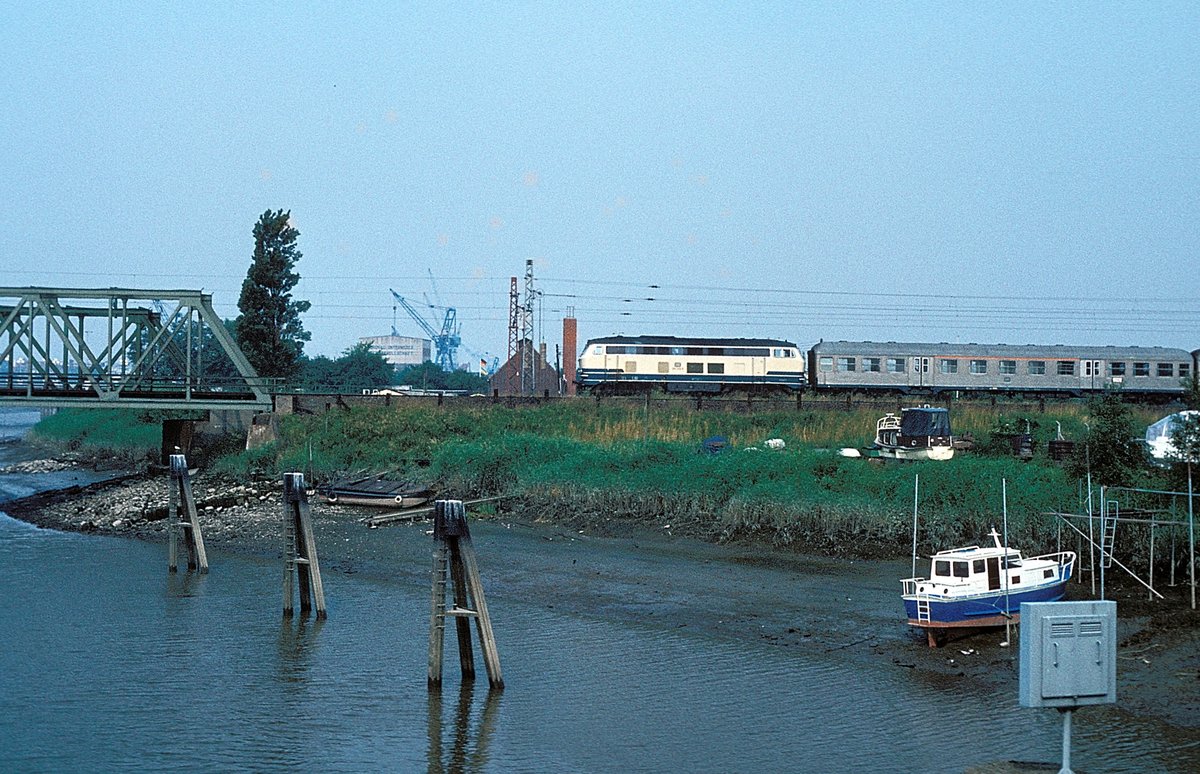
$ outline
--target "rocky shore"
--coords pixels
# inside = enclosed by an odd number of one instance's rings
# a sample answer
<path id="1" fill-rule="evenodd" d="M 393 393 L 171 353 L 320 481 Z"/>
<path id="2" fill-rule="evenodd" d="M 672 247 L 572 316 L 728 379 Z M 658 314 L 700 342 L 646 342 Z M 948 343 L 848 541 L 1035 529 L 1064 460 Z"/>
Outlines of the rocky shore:
<path id="1" fill-rule="evenodd" d="M 1015 648 L 1002 648 L 995 639 L 978 637 L 934 651 L 923 646 L 888 612 L 847 622 L 845 610 L 792 609 L 770 589 L 760 592 L 764 599 L 742 600 L 748 610 L 778 610 L 771 620 L 754 613 L 733 617 L 698 589 L 691 595 L 681 590 L 690 603 L 680 603 L 680 625 L 711 629 L 717 636 L 755 636 L 785 647 L 819 647 L 842 658 L 860 659 L 951 680 L 963 679 L 975 687 L 1003 694 L 1016 688 Z M 1121 711 L 1159 719 L 1181 729 L 1188 740 L 1200 729 L 1200 618 L 1187 603 L 1184 585 L 1169 590 L 1167 602 L 1148 602 L 1143 587 L 1110 579 L 1109 598 L 1116 598 L 1120 613 L 1119 692 Z M 9 515 L 45 528 L 130 537 L 165 543 L 171 481 L 165 469 L 122 472 L 105 481 L 44 492 L 0 504 Z M 695 544 L 687 535 L 713 540 L 714 535 L 678 533 L 680 525 L 636 523 L 594 514 L 585 517 L 520 501 L 507 502 L 492 519 L 497 525 L 526 524 L 548 541 L 624 541 L 634 550 L 691 552 L 702 562 L 720 561 L 764 563 L 810 572 L 804 556 L 763 545 L 734 544 L 722 546 Z M 275 478 L 243 481 L 202 471 L 190 478 L 207 547 L 270 555 L 280 553 L 283 538 L 281 483 Z M 336 539 L 328 553 L 331 569 L 350 572 L 381 549 L 362 520 L 379 511 L 322 502 L 313 511 L 318 530 Z M 555 589 L 556 604 L 563 604 L 562 589 L 582 580 L 572 576 L 573 566 L 520 570 L 509 582 L 524 586 L 522 594 L 542 594 L 542 586 Z M 19 473 L 67 471 L 78 459 L 59 458 L 19 463 Z M 582 582 L 576 603 L 583 612 L 598 603 L 594 591 Z M 855 593 L 881 593 L 862 588 L 862 579 L 845 579 L 859 585 Z M 1071 593 L 1085 597 L 1082 584 Z M 798 625 L 797 617 L 809 617 L 807 625 Z"/>

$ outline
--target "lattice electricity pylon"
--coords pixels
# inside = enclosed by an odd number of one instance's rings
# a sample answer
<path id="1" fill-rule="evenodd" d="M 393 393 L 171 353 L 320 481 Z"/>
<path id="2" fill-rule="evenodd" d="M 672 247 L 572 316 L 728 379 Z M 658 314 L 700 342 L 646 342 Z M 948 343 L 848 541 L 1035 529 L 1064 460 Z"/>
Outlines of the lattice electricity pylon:
<path id="1" fill-rule="evenodd" d="M 259 378 L 213 309 L 211 294 L 188 290 L 87 289 L 28 287 L 0 289 L 0 404 L 42 406 L 96 406 L 194 409 L 269 408 L 272 402 L 264 380 Z"/>

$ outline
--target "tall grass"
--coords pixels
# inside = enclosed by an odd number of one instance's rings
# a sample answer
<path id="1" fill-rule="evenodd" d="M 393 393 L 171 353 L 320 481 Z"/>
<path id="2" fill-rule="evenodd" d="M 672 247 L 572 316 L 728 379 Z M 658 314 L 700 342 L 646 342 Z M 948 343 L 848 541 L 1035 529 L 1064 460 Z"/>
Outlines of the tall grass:
<path id="1" fill-rule="evenodd" d="M 960 455 L 948 463 L 883 464 L 838 456 L 837 447 L 865 445 L 872 440 L 879 408 L 855 407 L 840 410 L 698 411 L 688 402 L 576 401 L 521 407 L 407 404 L 283 418 L 279 443 L 227 457 L 221 466 L 232 472 L 302 470 L 319 480 L 354 472 L 396 471 L 458 498 L 503 495 L 528 507 L 584 519 L 617 517 L 680 526 L 720 539 L 754 537 L 792 546 L 845 548 L 873 544 L 907 552 L 912 521 L 914 475 L 921 476 L 921 546 L 926 550 L 981 540 L 1002 519 L 1001 481 L 1008 480 L 1009 531 L 1015 543 L 1028 550 L 1049 545 L 1052 522 L 1042 514 L 1074 507 L 1077 483 L 1043 457 L 1024 464 L 1008 456 Z M 980 440 L 1028 421 L 1039 442 L 1054 437 L 1056 422 L 1067 437 L 1082 438 L 1087 407 L 1072 405 L 1056 406 L 1045 413 L 1014 414 L 1012 407 L 973 403 L 956 405 L 951 412 L 957 433 L 971 432 Z M 78 414 L 59 430 L 51 423 L 38 431 L 85 438 L 99 430 L 79 424 L 89 417 Z M 731 448 L 716 456 L 699 453 L 700 440 L 713 435 L 727 436 Z M 117 431 L 153 448 L 158 443 L 157 425 Z M 787 447 L 779 452 L 761 448 L 767 438 L 783 438 Z M 97 413 L 90 417 L 112 434 L 116 421 Z"/>
<path id="2" fill-rule="evenodd" d="M 135 410 L 94 408 L 96 409 L 65 409 L 43 418 L 31 431 L 32 438 L 72 450 L 80 450 L 92 453 L 111 451 L 124 460 L 133 460 L 157 454 L 161 445 L 161 429 L 159 416 Z"/>

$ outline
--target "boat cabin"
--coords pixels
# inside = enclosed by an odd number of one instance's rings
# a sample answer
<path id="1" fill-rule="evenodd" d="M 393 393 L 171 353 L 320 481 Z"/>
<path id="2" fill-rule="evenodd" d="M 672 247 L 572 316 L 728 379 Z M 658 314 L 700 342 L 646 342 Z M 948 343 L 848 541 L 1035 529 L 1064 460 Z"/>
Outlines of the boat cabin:
<path id="1" fill-rule="evenodd" d="M 905 593 L 955 595 L 1004 590 L 1006 576 L 1008 592 L 1018 592 L 1024 589 L 1057 581 L 1071 568 L 1064 566 L 1057 556 L 1024 559 L 1019 550 L 1001 547 L 998 533 L 993 529 L 990 535 L 995 539 L 995 546 L 987 547 L 971 546 L 938 552 L 932 558 L 929 578 L 915 578 L 907 580 Z"/>

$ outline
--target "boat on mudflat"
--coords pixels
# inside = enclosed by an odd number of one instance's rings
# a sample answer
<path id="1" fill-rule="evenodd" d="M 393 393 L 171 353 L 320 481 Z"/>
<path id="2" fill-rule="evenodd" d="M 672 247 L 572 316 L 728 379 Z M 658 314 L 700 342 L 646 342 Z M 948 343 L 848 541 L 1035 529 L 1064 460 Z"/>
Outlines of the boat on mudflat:
<path id="1" fill-rule="evenodd" d="M 871 451 L 882 457 L 910 460 L 950 460 L 954 454 L 954 449 L 948 409 L 923 406 L 902 409 L 900 417 L 890 412 L 877 421 L 876 437 Z"/>
<path id="2" fill-rule="evenodd" d="M 427 504 L 436 496 L 436 492 L 431 488 L 415 485 L 409 482 L 389 479 L 383 476 L 368 476 L 360 478 L 339 481 L 319 487 L 317 491 L 331 504 L 402 508 L 409 508 Z"/>
<path id="3" fill-rule="evenodd" d="M 1020 603 L 1056 601 L 1064 595 L 1066 583 L 1070 580 L 1076 559 L 1074 551 L 1064 551 L 1026 558 L 1016 549 L 1004 546 L 994 528 L 989 536 L 993 538 L 994 546 L 970 546 L 941 551 L 931 557 L 930 577 L 914 577 L 902 580 L 902 596 L 909 625 L 925 630 L 931 647 L 937 647 L 953 634 L 966 634 L 973 630 L 1006 625 L 1007 621 L 1019 622 Z"/>

